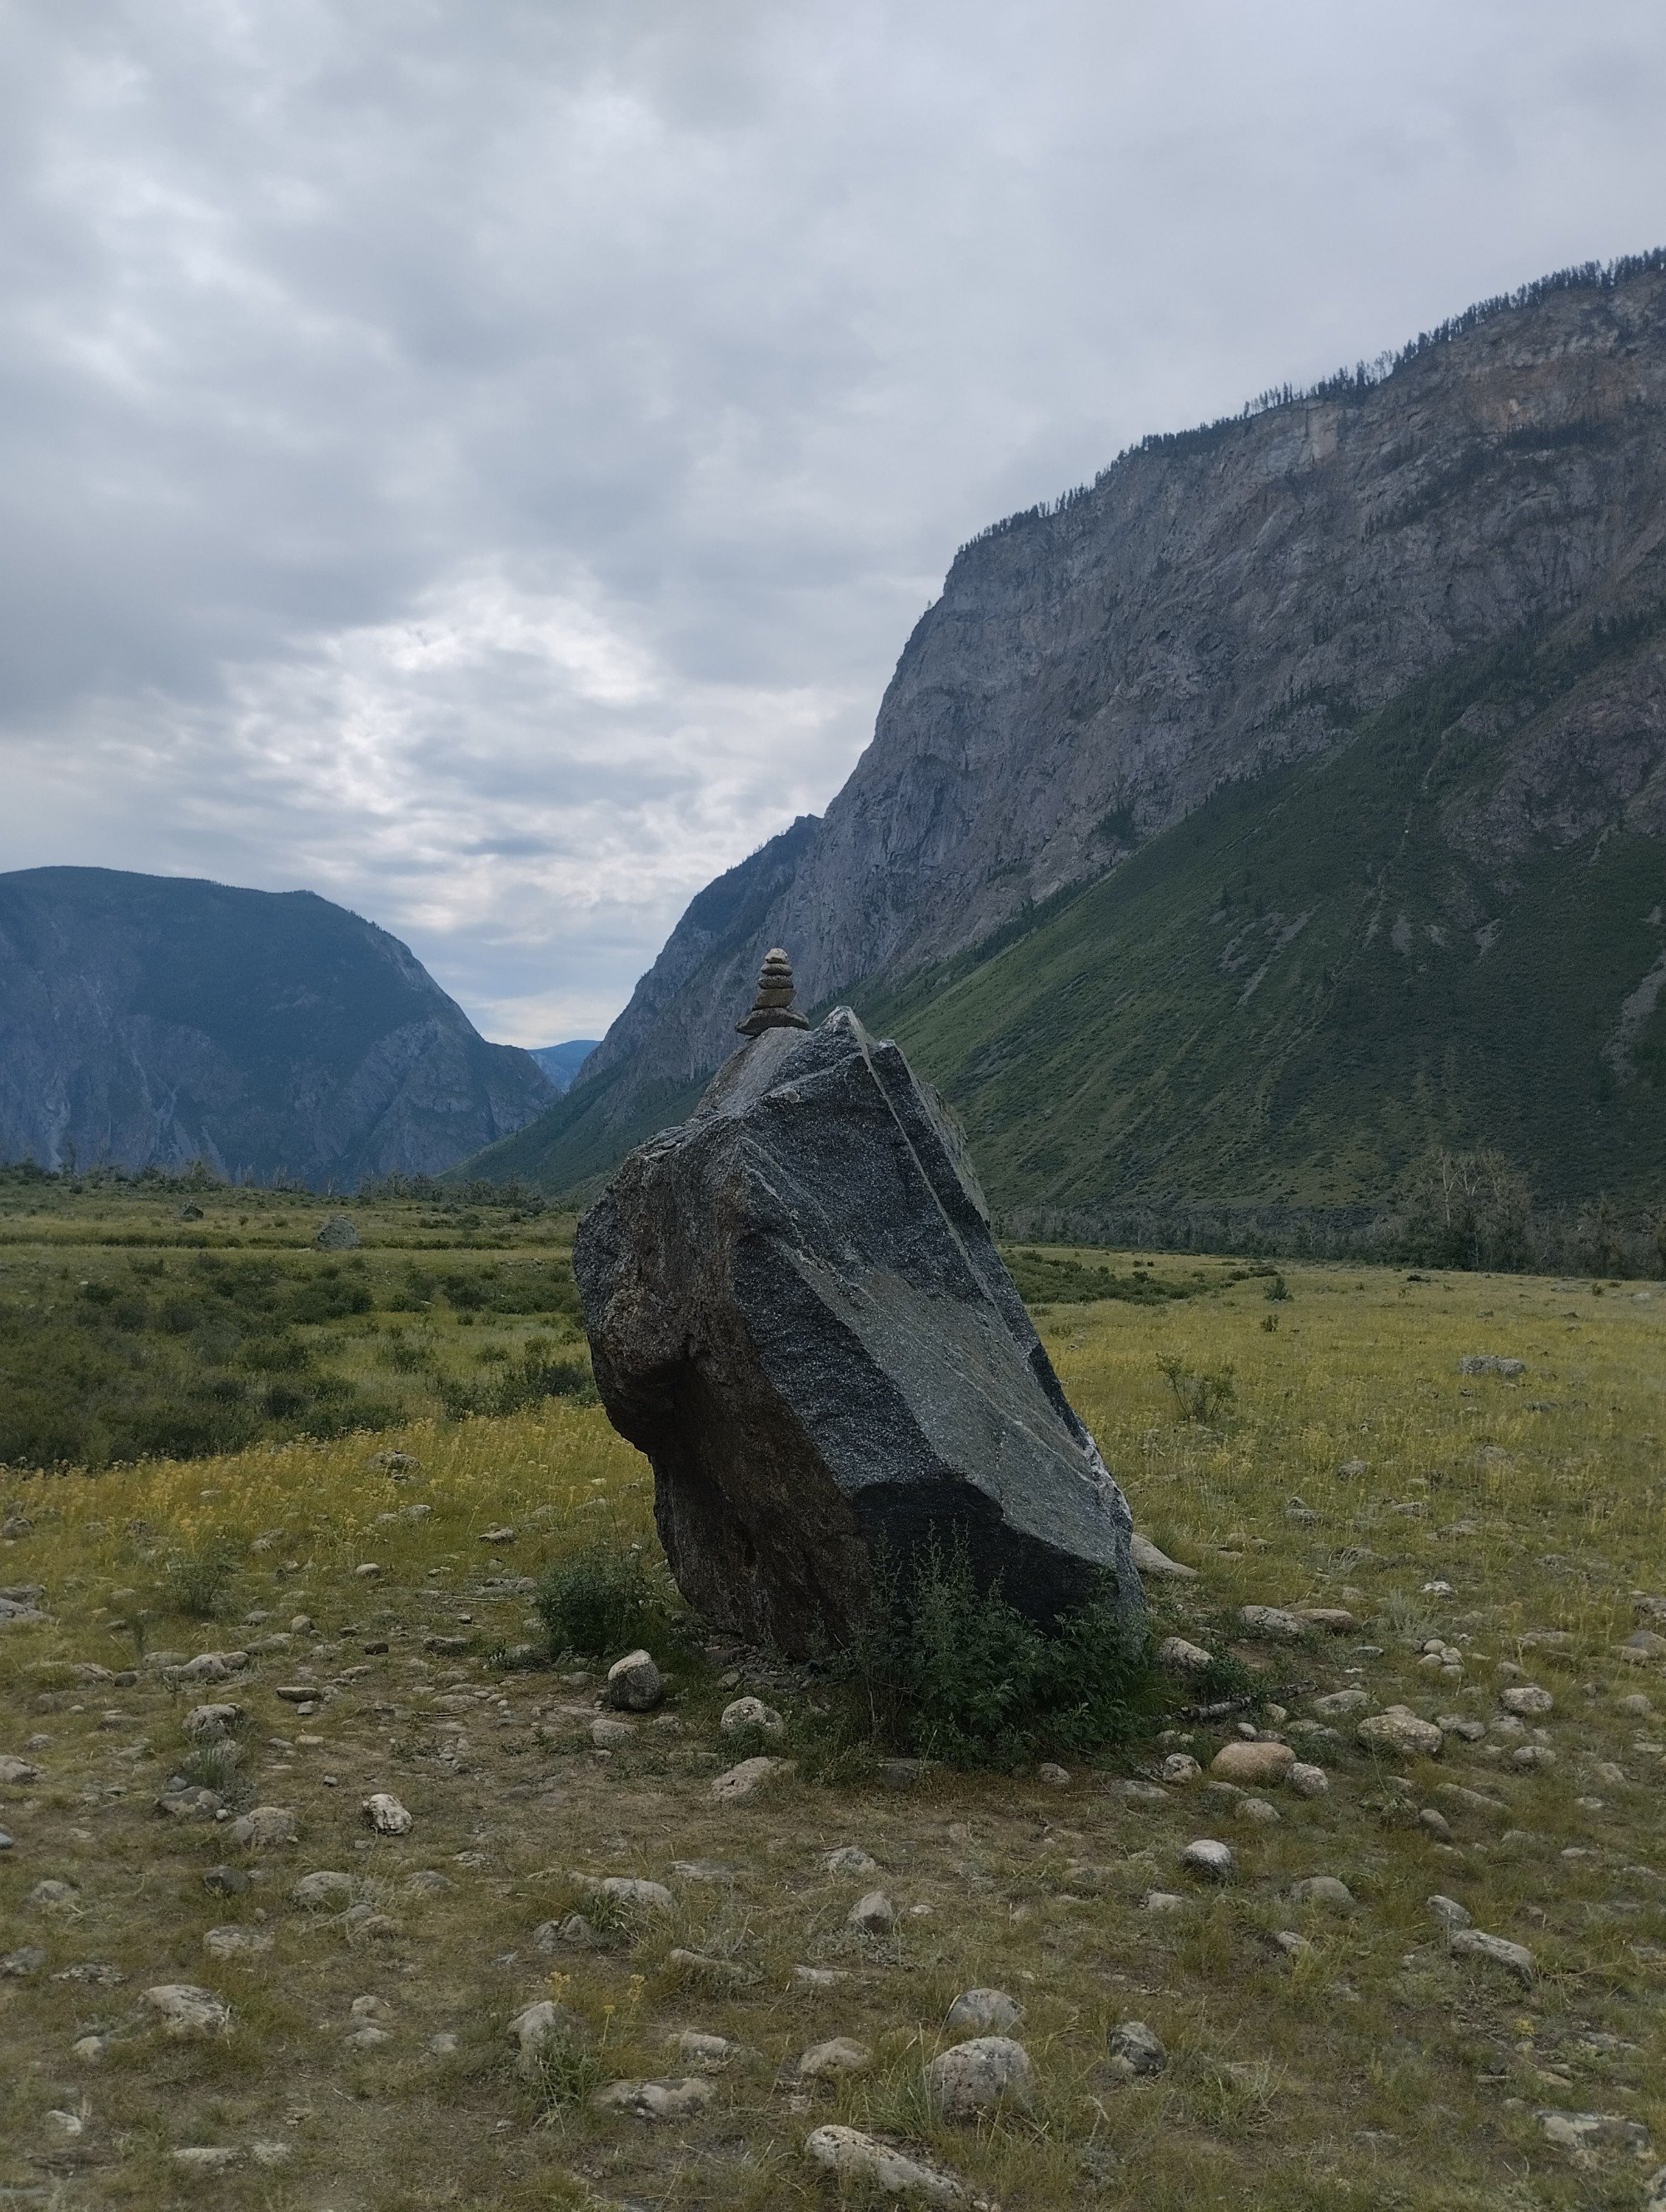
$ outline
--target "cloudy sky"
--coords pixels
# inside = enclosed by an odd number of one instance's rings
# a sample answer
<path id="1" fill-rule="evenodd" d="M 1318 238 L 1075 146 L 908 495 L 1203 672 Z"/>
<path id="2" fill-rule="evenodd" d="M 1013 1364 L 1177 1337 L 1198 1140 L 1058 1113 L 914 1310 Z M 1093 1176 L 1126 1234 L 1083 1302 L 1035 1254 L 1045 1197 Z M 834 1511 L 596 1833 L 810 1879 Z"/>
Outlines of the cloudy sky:
<path id="1" fill-rule="evenodd" d="M 70 861 L 319 890 L 403 935 L 490 1036 L 527 1044 L 602 1031 L 693 891 L 801 811 L 824 808 L 866 740 L 890 668 L 959 543 L 992 519 L 1085 479 L 1139 435 L 1227 412 L 1262 387 L 1373 356 L 1468 303 L 1560 265 L 1666 243 L 1666 18 L 1657 0 L 1416 0 L 1372 10 L 1334 0 L 0 0 L 0 869 Z"/>

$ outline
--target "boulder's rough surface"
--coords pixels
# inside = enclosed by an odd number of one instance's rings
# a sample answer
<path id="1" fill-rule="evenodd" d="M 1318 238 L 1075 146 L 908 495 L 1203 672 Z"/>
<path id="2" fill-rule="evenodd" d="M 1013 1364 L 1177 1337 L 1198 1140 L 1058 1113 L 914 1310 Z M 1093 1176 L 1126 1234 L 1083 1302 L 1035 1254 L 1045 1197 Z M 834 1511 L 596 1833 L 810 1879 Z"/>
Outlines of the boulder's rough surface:
<path id="1" fill-rule="evenodd" d="M 958 1135 L 893 1044 L 871 1040 L 849 1009 L 836 1008 L 815 1032 L 771 1027 L 743 1046 L 717 1073 L 691 1119 L 635 1150 L 581 1224 L 574 1253 L 598 1386 L 611 1420 L 654 1464 L 656 1522 L 680 1589 L 705 1616 L 728 1630 L 800 1655 L 846 1641 L 871 1592 L 877 1551 L 905 1560 L 930 1534 L 964 1543 L 980 1581 L 1000 1576 L 1007 1599 L 1043 1621 L 1086 1600 L 1106 1575 L 1134 1626 L 1141 1605 L 1128 1505 L 1068 1401 L 994 1246 L 984 1203 Z"/>

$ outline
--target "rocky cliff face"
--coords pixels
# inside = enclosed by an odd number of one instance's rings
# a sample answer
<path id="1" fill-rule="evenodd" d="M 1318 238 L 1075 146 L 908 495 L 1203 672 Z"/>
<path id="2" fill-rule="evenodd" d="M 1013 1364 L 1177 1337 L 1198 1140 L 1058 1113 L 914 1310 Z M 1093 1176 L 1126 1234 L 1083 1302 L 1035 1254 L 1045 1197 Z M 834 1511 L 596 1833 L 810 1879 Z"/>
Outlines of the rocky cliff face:
<path id="1" fill-rule="evenodd" d="M 585 1121 L 589 1166 L 606 1131 L 635 1134 L 645 1098 L 667 1099 L 723 1060 L 764 949 L 788 947 L 806 1004 L 824 1005 L 866 978 L 897 977 L 982 941 L 1057 892 L 1101 877 L 1221 789 L 1330 750 L 1431 673 L 1521 639 L 1554 641 L 1645 623 L 1666 598 L 1666 263 L 1656 256 L 1612 276 L 1554 280 L 1410 348 L 1390 374 L 1134 450 L 1057 510 L 1014 518 L 963 550 L 902 654 L 867 750 L 821 822 L 802 821 L 696 902 L 549 1128 L 544 1169 L 557 1181 L 581 1160 L 561 1133 Z M 1606 819 L 1658 833 L 1663 708 L 1654 653 L 1639 651 L 1581 689 L 1551 728 L 1527 714 L 1489 792 L 1468 794 L 1448 828 L 1454 849 L 1488 868 L 1506 869 L 1526 840 L 1575 840 Z"/>
<path id="2" fill-rule="evenodd" d="M 199 1156 L 230 1176 L 350 1188 L 368 1174 L 438 1172 L 532 1120 L 551 1102 L 551 1087 L 527 1054 L 486 1042 L 397 939 L 309 893 L 271 894 L 94 869 L 49 868 L 0 875 L 0 1159 L 31 1158 L 44 1166 L 183 1167 Z"/>

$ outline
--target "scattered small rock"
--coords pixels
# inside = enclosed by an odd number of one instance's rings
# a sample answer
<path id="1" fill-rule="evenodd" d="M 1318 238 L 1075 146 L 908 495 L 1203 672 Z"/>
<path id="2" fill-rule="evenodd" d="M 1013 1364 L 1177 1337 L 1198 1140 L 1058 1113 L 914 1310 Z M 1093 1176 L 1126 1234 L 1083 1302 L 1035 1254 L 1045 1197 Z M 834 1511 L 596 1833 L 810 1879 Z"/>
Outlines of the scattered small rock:
<path id="1" fill-rule="evenodd" d="M 933 2058 L 925 2069 L 926 2088 L 934 2106 L 944 2118 L 952 2120 L 974 2120 L 1006 2106 L 1026 2111 L 1032 2101 L 1036 2085 L 1036 2070 L 1026 2050 L 1011 2038 L 995 2035 L 979 2037 L 952 2047 Z"/>
<path id="2" fill-rule="evenodd" d="M 1189 1843 L 1181 1853 L 1181 1863 L 1187 1869 L 1202 1879 L 1219 1881 L 1226 1880 L 1235 1867 L 1233 1855 L 1228 1845 L 1215 1839 L 1200 1838 Z"/>
<path id="3" fill-rule="evenodd" d="M 697 2075 L 676 2079 L 615 2081 L 595 2092 L 590 2101 L 594 2110 L 625 2112 L 642 2118 L 662 2121 L 686 2118 L 700 2112 L 715 2096 L 714 2083 Z"/>
<path id="4" fill-rule="evenodd" d="M 1286 1778 L 1287 1784 L 1297 1795 L 1307 1799 L 1312 1799 L 1327 1794 L 1329 1787 L 1329 1778 L 1322 1768 L 1312 1763 L 1298 1760 L 1291 1766 Z"/>
<path id="5" fill-rule="evenodd" d="M 809 2047 L 800 2057 L 796 2069 L 799 2078 L 805 2081 L 842 2078 L 866 2071 L 872 2063 L 872 2051 L 866 2045 L 848 2038 L 835 2038 Z"/>
<path id="6" fill-rule="evenodd" d="M 298 1839 L 298 1817 L 293 1809 L 261 1805 L 234 1822 L 230 1831 L 232 1841 L 242 1847 L 255 1850 L 295 1843 Z"/>
<path id="7" fill-rule="evenodd" d="M 1472 1924 L 1472 1916 L 1459 1902 L 1441 1893 L 1434 1893 L 1426 1900 L 1428 1909 L 1443 1925 L 1451 1931 L 1469 1928 Z"/>
<path id="8" fill-rule="evenodd" d="M 1134 1565 L 1141 1577 L 1152 1575 L 1190 1580 L 1197 1578 L 1198 1570 L 1177 1562 L 1166 1555 L 1152 1541 L 1136 1531 L 1130 1538 L 1130 1556 Z"/>
<path id="9" fill-rule="evenodd" d="M 1505 1711 L 1518 1717 L 1533 1717 L 1547 1714 L 1554 1709 L 1554 1700 L 1552 1693 L 1539 1686 L 1531 1684 L 1517 1684 L 1506 1688 L 1500 1693 L 1499 1703 Z"/>
<path id="10" fill-rule="evenodd" d="M 1322 1696 L 1314 1701 L 1312 1709 L 1315 1713 L 1327 1719 L 1342 1717 L 1367 1711 L 1373 1701 L 1365 1689 L 1350 1686 Z"/>
<path id="11" fill-rule="evenodd" d="M 879 1864 L 867 1852 L 854 1845 L 845 1845 L 838 1848 L 826 1855 L 823 1863 L 828 1872 L 835 1875 L 864 1878 L 879 1872 Z"/>
<path id="12" fill-rule="evenodd" d="M 186 1715 L 182 1724 L 183 1732 L 189 1740 L 199 1742 L 220 1741 L 234 1733 L 242 1724 L 245 1717 L 243 1706 L 234 1703 L 216 1703 L 197 1706 Z"/>
<path id="13" fill-rule="evenodd" d="M 42 1771 L 39 1765 L 15 1756 L 0 1756 L 0 1786 L 20 1787 L 31 1784 L 41 1779 Z"/>
<path id="14" fill-rule="evenodd" d="M 1167 2063 L 1167 2050 L 1150 2026 L 1138 2020 L 1125 2020 L 1111 2031 L 1109 2040 L 1110 2069 L 1123 2079 L 1155 2075 L 1162 2071 Z"/>
<path id="15" fill-rule="evenodd" d="M 735 1699 L 725 1708 L 720 1720 L 720 1733 L 727 1739 L 757 1737 L 771 1743 L 780 1743 L 785 1736 L 785 1723 L 781 1715 L 757 1697 L 749 1695 Z"/>
<path id="16" fill-rule="evenodd" d="M 517 2069 L 525 2075 L 536 2074 L 541 2053 L 551 2046 L 584 2046 L 591 2040 L 589 2028 L 578 2014 L 550 2000 L 544 1998 L 526 2007 L 507 2023 L 506 2039 L 518 2045 Z"/>
<path id="17" fill-rule="evenodd" d="M 291 1902 L 304 1910 L 339 1911 L 351 1903 L 354 1885 L 353 1877 L 344 1871 L 323 1870 L 307 1875 L 297 1882 L 291 1893 Z"/>
<path id="18" fill-rule="evenodd" d="M 234 2147 L 192 2146 L 175 2149 L 170 2155 L 172 2164 L 182 2172 L 192 2177 L 201 2178 L 228 2172 L 240 2162 L 241 2152 Z"/>
<path id="19" fill-rule="evenodd" d="M 867 2185 L 888 2195 L 910 2195 L 939 2204 L 962 2204 L 968 2200 L 964 2185 L 946 2172 L 854 2129 L 831 2124 L 817 2130 L 806 2139 L 805 2154 L 811 2162 L 841 2179 Z"/>
<path id="20" fill-rule="evenodd" d="M 1315 1907 L 1333 1911 L 1346 1911 L 1353 1909 L 1356 1901 L 1348 1887 L 1337 1877 L 1319 1875 L 1299 1881 L 1292 1885 L 1290 1893 L 1292 1902 L 1301 1907 Z"/>
<path id="21" fill-rule="evenodd" d="M 149 1988 L 142 1993 L 141 2002 L 157 2014 L 164 2033 L 173 2038 L 205 2037 L 227 2033 L 231 2027 L 231 2008 L 211 1991 L 193 1984 L 160 1984 Z"/>
<path id="22" fill-rule="evenodd" d="M 1420 1718 L 1403 1705 L 1396 1705 L 1360 1721 L 1355 1731 L 1358 1741 L 1365 1750 L 1377 1754 L 1404 1758 L 1438 1756 L 1444 1743 L 1443 1731 L 1435 1724 Z"/>
<path id="23" fill-rule="evenodd" d="M 271 1935 L 257 1928 L 234 1924 L 210 1929 L 204 1936 L 204 1947 L 213 1958 L 225 1960 L 249 1956 L 270 1951 L 274 1940 Z"/>
<path id="24" fill-rule="evenodd" d="M 1287 1641 L 1299 1640 L 1309 1633 L 1309 1625 L 1294 1612 L 1287 1609 L 1258 1605 L 1247 1605 L 1239 1609 L 1238 1620 L 1246 1632 L 1259 1638 Z"/>
<path id="25" fill-rule="evenodd" d="M 1022 2008 L 1006 1992 L 994 1988 L 978 1987 L 964 1991 L 952 2003 L 945 2016 L 945 2027 L 952 2031 L 970 2031 L 975 2034 L 1000 2033 L 1017 2025 L 1022 2017 Z"/>
<path id="26" fill-rule="evenodd" d="M 592 1723 L 589 1732 L 593 1745 L 599 1749 L 615 1750 L 625 1748 L 635 1741 L 635 1730 L 630 1723 L 613 1717 L 600 1715 Z"/>
<path id="27" fill-rule="evenodd" d="M 864 1894 L 847 1915 L 847 1925 L 868 1936 L 881 1936 L 890 1935 L 897 1925 L 897 1915 L 894 1905 L 885 1892 L 875 1890 Z"/>
<path id="28" fill-rule="evenodd" d="M 397 1797 L 383 1791 L 374 1794 L 363 1802 L 362 1811 L 364 1820 L 378 1834 L 399 1838 L 410 1834 L 415 1825 L 413 1816 Z"/>
<path id="29" fill-rule="evenodd" d="M 1294 1752 L 1289 1746 L 1274 1741 L 1259 1740 L 1252 1742 L 1238 1741 L 1227 1744 L 1213 1759 L 1210 1769 L 1211 1775 L 1241 1786 L 1274 1784 L 1286 1779 L 1297 1761 Z"/>
<path id="30" fill-rule="evenodd" d="M 1572 2154 L 1580 2161 L 1594 2148 L 1620 2149 L 1638 2157 L 1647 2157 L 1650 2147 L 1649 2131 L 1644 2124 L 1620 2116 L 1545 2110 L 1536 2115 L 1543 2133 L 1553 2144 Z"/>
<path id="31" fill-rule="evenodd" d="M 751 1802 L 768 1790 L 773 1783 L 792 1772 L 792 1762 L 763 1754 L 746 1759 L 714 1778 L 710 1786 L 710 1797 L 721 1805 Z"/>
<path id="32" fill-rule="evenodd" d="M 1467 1355 L 1459 1359 L 1459 1372 L 1467 1376 L 1490 1376 L 1510 1379 L 1521 1376 L 1526 1371 L 1526 1363 L 1520 1358 L 1494 1355 Z"/>
<path id="33" fill-rule="evenodd" d="M 635 1712 L 649 1711 L 662 1701 L 665 1692 L 663 1677 L 647 1650 L 638 1649 L 623 1656 L 610 1667 L 603 1695 L 604 1703 L 611 1709 Z"/>
<path id="34" fill-rule="evenodd" d="M 1197 1759 L 1189 1753 L 1177 1751 L 1165 1756 L 1161 1771 L 1164 1783 L 1171 1785 L 1186 1786 L 1201 1778 L 1202 1769 Z"/>
<path id="35" fill-rule="evenodd" d="M 1213 1656 L 1205 1649 L 1178 1636 L 1171 1636 L 1163 1640 L 1156 1652 L 1156 1664 L 1164 1672 L 1183 1679 L 1205 1673 L 1215 1664 Z"/>
<path id="36" fill-rule="evenodd" d="M 1454 1955 L 1481 1958 L 1506 1969 L 1525 1983 L 1532 1983 L 1536 1971 L 1534 1955 L 1526 1947 L 1483 1932 L 1471 1926 L 1453 1929 L 1449 1948 Z"/>

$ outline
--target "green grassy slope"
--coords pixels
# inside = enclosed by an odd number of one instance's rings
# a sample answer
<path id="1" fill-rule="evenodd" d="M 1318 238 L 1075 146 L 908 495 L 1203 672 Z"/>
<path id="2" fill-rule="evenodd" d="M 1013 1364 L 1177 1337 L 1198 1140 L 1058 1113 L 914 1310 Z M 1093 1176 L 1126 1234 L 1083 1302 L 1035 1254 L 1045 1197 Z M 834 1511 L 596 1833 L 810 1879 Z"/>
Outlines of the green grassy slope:
<path id="1" fill-rule="evenodd" d="M 1516 717 L 1561 702 L 1649 645 L 1635 632 L 1554 649 L 1519 647 L 1444 672 L 1357 725 L 1351 742 L 1323 760 L 1229 789 L 1092 886 L 1064 898 L 1004 943 L 853 996 L 869 1023 L 894 1034 L 964 1116 L 984 1183 L 995 1204 L 1074 1208 L 1152 1196 L 1334 1206 L 1380 1198 L 1431 1141 L 1500 1146 L 1548 1198 L 1666 1196 L 1666 1003 L 1638 1031 L 1631 1081 L 1620 1083 L 1602 1055 L 1621 1006 L 1666 946 L 1666 853 L 1659 841 L 1618 830 L 1558 850 L 1547 840 L 1505 867 L 1481 869 L 1455 849 L 1444 824 L 1472 815 L 1502 770 L 1504 742 L 1467 736 L 1456 718 L 1478 702 Z"/>

